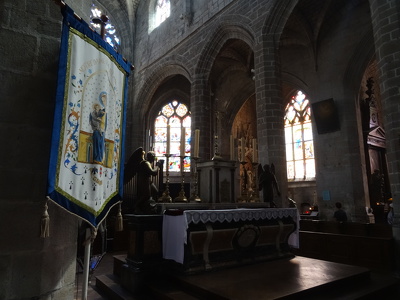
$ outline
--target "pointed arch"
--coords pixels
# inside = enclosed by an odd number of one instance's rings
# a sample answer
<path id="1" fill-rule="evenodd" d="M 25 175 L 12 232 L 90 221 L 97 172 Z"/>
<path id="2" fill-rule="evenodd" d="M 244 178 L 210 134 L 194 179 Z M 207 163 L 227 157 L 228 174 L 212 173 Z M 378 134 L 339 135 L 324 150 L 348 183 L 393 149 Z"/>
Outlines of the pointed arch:
<path id="1" fill-rule="evenodd" d="M 238 15 L 231 15 L 222 19 L 221 23 L 217 27 L 216 29 L 209 34 L 209 42 L 204 47 L 198 59 L 198 64 L 195 68 L 194 74 L 210 74 L 213 63 L 224 44 L 230 39 L 238 39 L 247 43 L 254 51 L 255 39 L 255 34 L 249 26 L 245 26 L 242 24 L 248 24 L 252 21 L 245 17 Z"/>
<path id="2" fill-rule="evenodd" d="M 263 35 L 272 36 L 275 45 L 279 45 L 280 36 L 289 17 L 292 13 L 294 9 L 298 2 L 298 0 L 282 0 L 280 1 L 276 1 L 276 4 L 272 7 L 271 7 L 269 15 L 270 17 L 266 19 L 262 31 Z"/>
<path id="3" fill-rule="evenodd" d="M 164 63 L 166 64 L 161 64 L 149 75 L 141 86 L 139 91 L 136 97 L 137 101 L 134 105 L 136 111 L 140 113 L 140 115 L 146 115 L 152 104 L 151 100 L 159 86 L 169 78 L 173 76 L 180 75 L 187 79 L 190 85 L 192 81 L 191 76 L 189 72 L 182 64 L 174 63 Z"/>

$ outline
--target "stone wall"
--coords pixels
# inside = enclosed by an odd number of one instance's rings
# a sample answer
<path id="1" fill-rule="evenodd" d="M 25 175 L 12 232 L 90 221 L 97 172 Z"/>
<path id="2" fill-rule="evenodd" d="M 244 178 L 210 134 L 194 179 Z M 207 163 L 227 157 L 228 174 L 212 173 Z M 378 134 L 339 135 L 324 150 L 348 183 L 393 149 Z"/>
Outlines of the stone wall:
<path id="1" fill-rule="evenodd" d="M 74 292 L 76 257 L 77 219 L 73 217 L 53 204 L 49 203 L 50 225 L 50 238 L 40 238 L 40 222 L 45 202 L 48 163 L 54 110 L 54 101 L 58 64 L 58 59 L 61 31 L 61 18 L 60 8 L 52 2 L 18 1 L 5 0 L 0 3 L 1 16 L 0 31 L 0 51 L 2 55 L 0 62 L 0 77 L 2 82 L 0 92 L 2 107 L 0 114 L 0 125 L 3 141 L 0 152 L 2 159 L 0 165 L 1 180 L 0 241 L 0 299 L 73 299 Z"/>
<path id="2" fill-rule="evenodd" d="M 0 153 L 2 159 L 0 165 L 0 193 L 0 299 L 73 299 L 77 288 L 75 284 L 77 246 L 79 220 L 50 201 L 48 210 L 50 217 L 50 238 L 40 238 L 41 217 L 44 210 L 51 138 L 52 132 L 62 17 L 57 1 L 15 1 L 5 0 L 0 2 L 0 50 L 2 57 L 0 61 L 0 77 L 2 82 L 0 92 L 2 107 L 0 114 L 0 129 L 2 133 L 3 141 Z M 67 3 L 79 17 L 89 22 L 91 1 L 72 0 Z M 121 10 L 121 15 L 116 16 L 115 20 L 123 19 L 129 12 L 118 2 L 113 5 L 111 10 Z M 129 43 L 124 44 L 125 49 L 131 47 Z"/>

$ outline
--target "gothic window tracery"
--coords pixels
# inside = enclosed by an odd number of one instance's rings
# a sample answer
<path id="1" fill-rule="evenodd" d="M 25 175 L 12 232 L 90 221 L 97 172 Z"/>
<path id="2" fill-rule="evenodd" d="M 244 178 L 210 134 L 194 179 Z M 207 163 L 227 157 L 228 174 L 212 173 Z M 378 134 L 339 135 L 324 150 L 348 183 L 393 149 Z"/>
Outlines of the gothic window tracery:
<path id="1" fill-rule="evenodd" d="M 154 142 L 153 146 L 157 159 L 161 159 L 166 160 L 165 155 L 167 152 L 167 144 L 169 141 L 169 153 L 167 153 L 172 155 L 169 159 L 169 172 L 180 172 L 181 168 L 180 156 L 181 156 L 183 150 L 181 150 L 182 144 L 181 136 L 184 130 L 185 137 L 184 138 L 184 154 L 185 158 L 183 159 L 184 171 L 187 172 L 190 170 L 191 137 L 191 115 L 188 107 L 184 104 L 176 100 L 173 100 L 161 108 L 154 123 Z"/>
<path id="2" fill-rule="evenodd" d="M 315 179 L 315 163 L 311 117 L 311 110 L 309 101 L 306 96 L 302 91 L 298 91 L 291 99 L 286 108 L 284 121 L 285 131 L 286 156 L 287 164 L 287 175 L 289 180 L 298 180 Z"/>

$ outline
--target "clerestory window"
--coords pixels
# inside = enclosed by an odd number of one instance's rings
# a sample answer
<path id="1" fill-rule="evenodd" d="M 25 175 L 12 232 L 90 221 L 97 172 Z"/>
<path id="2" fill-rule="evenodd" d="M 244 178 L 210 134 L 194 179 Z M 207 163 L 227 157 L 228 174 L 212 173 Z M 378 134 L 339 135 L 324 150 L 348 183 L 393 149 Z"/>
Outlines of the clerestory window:
<path id="1" fill-rule="evenodd" d="M 165 21 L 170 15 L 171 6 L 170 4 L 170 0 L 156 0 L 150 2 L 149 13 L 149 33 L 152 31 Z"/>
<path id="2" fill-rule="evenodd" d="M 113 24 L 112 24 L 109 19 L 105 24 L 104 37 L 107 43 L 111 45 L 115 50 L 118 50 L 118 46 L 120 45 L 120 40 L 116 34 L 116 30 Z M 101 34 L 101 23 L 97 20 L 101 20 L 101 16 L 104 14 L 99 7 L 94 4 L 92 4 L 90 17 L 91 21 L 90 25 L 97 33 Z"/>

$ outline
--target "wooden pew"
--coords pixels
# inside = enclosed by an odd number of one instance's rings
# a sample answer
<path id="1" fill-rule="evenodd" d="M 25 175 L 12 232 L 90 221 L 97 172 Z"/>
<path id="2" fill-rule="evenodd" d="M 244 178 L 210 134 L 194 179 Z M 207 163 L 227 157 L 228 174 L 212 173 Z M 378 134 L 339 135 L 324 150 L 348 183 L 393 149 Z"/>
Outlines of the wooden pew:
<path id="1" fill-rule="evenodd" d="M 344 222 L 342 223 L 330 221 L 300 220 L 300 249 L 293 249 L 293 253 L 296 255 L 336 262 L 366 267 L 377 270 L 383 270 L 388 271 L 393 269 L 394 263 L 394 240 L 391 226 L 384 224 L 371 224 L 351 222 Z"/>

